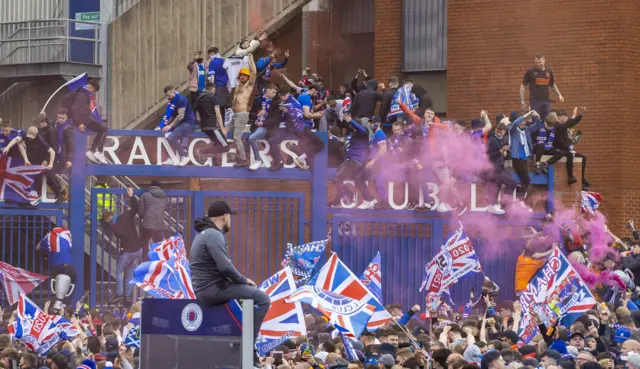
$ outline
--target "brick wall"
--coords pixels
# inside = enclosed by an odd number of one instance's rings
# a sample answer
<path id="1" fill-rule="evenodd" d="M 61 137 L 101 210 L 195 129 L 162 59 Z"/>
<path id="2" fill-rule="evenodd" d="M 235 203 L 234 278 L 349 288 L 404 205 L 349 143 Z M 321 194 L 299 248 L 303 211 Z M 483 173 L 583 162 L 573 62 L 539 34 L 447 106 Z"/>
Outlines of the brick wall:
<path id="1" fill-rule="evenodd" d="M 386 83 L 389 77 L 394 76 L 402 77 L 402 33 L 402 0 L 375 0 L 374 17 L 374 76 L 378 81 Z"/>
<path id="2" fill-rule="evenodd" d="M 640 61 L 638 30 L 640 10 L 635 0 L 606 1 L 607 11 L 603 11 L 603 2 L 595 0 L 572 1 L 536 0 L 449 0 L 448 8 L 447 117 L 469 119 L 478 115 L 481 109 L 488 109 L 493 117 L 497 112 L 508 112 L 519 108 L 519 85 L 525 71 L 533 65 L 533 54 L 546 53 L 547 64 L 554 71 L 558 85 L 565 98 L 565 104 L 553 103 L 554 108 L 570 110 L 577 105 L 588 106 L 588 114 L 579 127 L 585 135 L 576 149 L 588 156 L 587 177 L 592 184 L 591 190 L 601 192 L 604 197 L 602 208 L 615 232 L 622 233 L 627 219 L 640 217 L 638 202 L 640 198 L 640 147 L 634 140 L 640 134 L 639 113 L 635 107 L 640 96 L 640 87 L 635 69 Z M 402 0 L 377 0 L 375 8 L 375 76 L 380 80 L 401 72 L 402 65 Z M 566 186 L 566 170 L 560 165 L 556 185 L 564 202 L 578 198 L 580 186 Z"/>

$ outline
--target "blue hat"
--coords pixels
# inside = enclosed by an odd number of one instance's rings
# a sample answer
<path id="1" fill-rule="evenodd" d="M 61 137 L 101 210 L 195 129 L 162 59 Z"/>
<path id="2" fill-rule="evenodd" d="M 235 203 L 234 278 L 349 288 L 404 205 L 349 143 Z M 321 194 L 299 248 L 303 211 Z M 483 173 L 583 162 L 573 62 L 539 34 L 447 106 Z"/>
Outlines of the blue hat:
<path id="1" fill-rule="evenodd" d="M 616 329 L 615 334 L 613 341 L 618 343 L 622 343 L 626 341 L 630 338 L 631 334 L 631 330 L 623 326 Z"/>
<path id="2" fill-rule="evenodd" d="M 96 363 L 93 361 L 89 359 L 86 359 L 82 361 L 82 364 L 76 369 L 96 369 Z"/>
<path id="3" fill-rule="evenodd" d="M 567 348 L 567 346 L 565 342 L 561 340 L 555 340 L 549 348 L 549 350 L 554 350 L 558 352 L 563 355 L 565 355 L 568 353 Z"/>

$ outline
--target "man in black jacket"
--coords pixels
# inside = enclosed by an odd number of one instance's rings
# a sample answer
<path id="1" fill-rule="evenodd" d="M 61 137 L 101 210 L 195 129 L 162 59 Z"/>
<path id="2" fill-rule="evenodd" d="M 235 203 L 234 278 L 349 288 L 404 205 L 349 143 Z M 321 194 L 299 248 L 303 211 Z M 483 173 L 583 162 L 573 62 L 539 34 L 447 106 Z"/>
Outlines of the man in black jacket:
<path id="1" fill-rule="evenodd" d="M 494 133 L 489 136 L 487 152 L 488 156 L 494 167 L 493 170 L 487 171 L 485 175 L 486 187 L 486 194 L 487 200 L 490 204 L 487 209 L 490 212 L 497 215 L 501 215 L 505 213 L 500 204 L 499 197 L 502 185 L 506 186 L 506 193 L 512 192 L 515 188 L 516 184 L 510 173 L 504 168 L 505 158 L 509 152 L 508 138 L 505 138 L 506 131 L 506 127 L 502 120 L 507 118 L 500 114 L 500 121 L 497 125 Z"/>
<path id="2" fill-rule="evenodd" d="M 576 125 L 580 122 L 587 110 L 586 107 L 576 107 L 573 112 L 573 116 L 570 119 L 566 111 L 557 111 L 558 121 L 554 126 L 555 134 L 555 138 L 553 142 L 553 146 L 559 153 L 546 162 L 547 165 L 552 165 L 563 157 L 563 156 L 567 158 L 567 163 L 566 165 L 569 179 L 568 180 L 569 185 L 576 183 L 577 179 L 573 174 L 573 163 L 574 157 L 578 157 L 582 158 L 582 187 L 589 187 L 590 183 L 586 180 L 585 176 L 587 157 L 574 151 L 573 144 L 569 136 L 568 129 Z"/>
<path id="3" fill-rule="evenodd" d="M 47 183 L 54 193 L 56 197 L 56 203 L 62 203 L 66 195 L 63 191 L 61 186 L 54 174 L 53 170 L 55 159 L 55 152 L 43 138 L 38 135 L 38 128 L 32 125 L 23 136 L 23 142 L 27 158 L 28 158 L 28 164 L 41 165 L 45 166 L 47 170 L 35 178 L 35 187 L 39 192 L 42 187 L 42 179 L 43 177 L 47 179 Z"/>
<path id="4" fill-rule="evenodd" d="M 211 143 L 211 147 L 204 149 L 198 151 L 198 156 L 205 154 L 211 154 L 216 155 L 229 151 L 229 146 L 226 138 L 227 134 L 220 106 L 218 99 L 215 95 L 215 84 L 208 81 L 205 85 L 205 90 L 200 93 L 196 107 L 196 111 L 199 116 L 202 130 L 210 139 Z M 224 86 L 219 87 L 224 89 Z"/>
<path id="5" fill-rule="evenodd" d="M 38 115 L 35 122 L 38 126 L 38 135 L 43 138 L 48 145 L 55 151 L 56 151 L 58 147 L 57 136 L 55 128 L 55 125 L 51 124 L 45 112 L 43 112 Z"/>
<path id="6" fill-rule="evenodd" d="M 108 128 L 98 117 L 95 95 L 100 89 L 99 83 L 95 80 L 90 80 L 88 85 L 75 92 L 70 111 L 73 122 L 77 125 L 79 130 L 84 133 L 86 128 L 96 133 L 92 143 L 90 151 L 87 151 L 86 155 L 89 160 L 93 162 L 98 162 L 104 164 L 109 164 L 103 153 L 104 151 L 104 145 L 106 141 Z"/>
<path id="7" fill-rule="evenodd" d="M 116 262 L 116 294 L 110 298 L 110 301 L 115 303 L 123 301 L 124 284 L 126 280 L 125 304 L 127 305 L 131 303 L 132 285 L 128 283 L 133 277 L 134 269 L 140 264 L 142 255 L 142 241 L 137 230 L 135 217 L 138 211 L 138 203 L 132 188 L 128 188 L 127 195 L 129 202 L 129 208 L 119 215 L 108 211 L 104 211 L 103 218 L 106 223 L 110 224 L 114 235 L 120 240 L 119 250 Z"/>
<path id="8" fill-rule="evenodd" d="M 393 102 L 393 98 L 395 95 L 399 87 L 399 79 L 395 76 L 390 77 L 388 83 L 390 88 L 383 92 L 382 101 L 380 107 L 379 115 L 381 118 L 383 123 L 388 123 L 387 116 L 391 108 Z"/>
<path id="9" fill-rule="evenodd" d="M 352 105 L 351 110 L 354 118 L 360 118 L 360 123 L 369 130 L 369 137 L 370 139 L 373 133 L 370 128 L 369 120 L 374 114 L 377 103 L 383 99 L 383 95 L 376 90 L 379 88 L 377 80 L 372 79 L 367 82 L 367 89 L 360 91 L 356 96 Z"/>

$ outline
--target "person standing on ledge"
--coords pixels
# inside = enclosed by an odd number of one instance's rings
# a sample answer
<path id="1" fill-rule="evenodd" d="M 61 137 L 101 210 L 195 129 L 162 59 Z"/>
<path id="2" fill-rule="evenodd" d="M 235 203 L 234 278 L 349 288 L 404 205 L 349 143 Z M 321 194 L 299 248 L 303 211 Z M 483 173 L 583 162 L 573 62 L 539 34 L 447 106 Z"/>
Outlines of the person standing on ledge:
<path id="1" fill-rule="evenodd" d="M 253 55 L 249 55 L 249 68 L 244 67 L 240 70 L 237 78 L 239 82 L 235 89 L 232 106 L 234 111 L 233 124 L 233 132 L 236 148 L 236 160 L 234 167 L 240 168 L 249 166 L 244 146 L 242 140 L 242 136 L 249 121 L 249 102 L 255 83 L 257 75 L 256 66 L 254 62 Z"/>
<path id="2" fill-rule="evenodd" d="M 260 328 L 270 306 L 270 299 L 268 295 L 259 289 L 254 281 L 243 276 L 235 267 L 228 253 L 227 242 L 225 235 L 230 230 L 231 222 L 231 215 L 237 214 L 225 201 L 216 201 L 209 207 L 207 216 L 196 220 L 194 226 L 198 233 L 193 240 L 190 250 L 190 266 L 194 291 L 197 299 L 207 305 L 217 305 L 224 304 L 233 299 L 252 299 L 255 305 L 254 314 L 254 342 L 258 335 Z M 254 350 L 254 366 L 260 368 L 258 357 Z"/>

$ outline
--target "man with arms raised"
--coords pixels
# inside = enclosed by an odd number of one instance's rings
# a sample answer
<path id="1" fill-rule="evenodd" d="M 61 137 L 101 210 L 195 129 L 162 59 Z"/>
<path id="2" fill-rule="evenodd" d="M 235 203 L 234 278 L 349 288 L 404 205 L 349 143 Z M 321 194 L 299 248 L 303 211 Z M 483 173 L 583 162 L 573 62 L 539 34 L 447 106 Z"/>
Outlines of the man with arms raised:
<path id="1" fill-rule="evenodd" d="M 238 84 L 235 88 L 235 92 L 233 100 L 233 109 L 234 113 L 233 124 L 233 134 L 236 146 L 236 162 L 234 167 L 248 167 L 248 162 L 244 146 L 242 142 L 242 135 L 249 120 L 249 100 L 255 84 L 257 73 L 253 55 L 249 55 L 249 68 L 243 67 L 240 71 L 238 77 Z"/>

